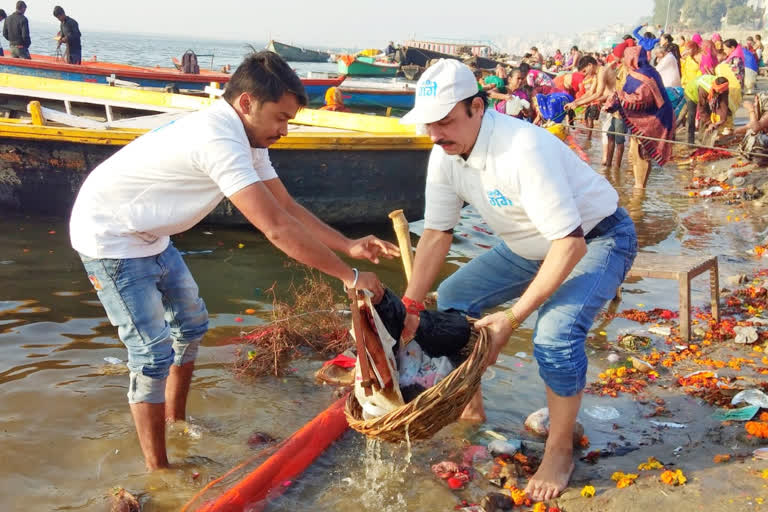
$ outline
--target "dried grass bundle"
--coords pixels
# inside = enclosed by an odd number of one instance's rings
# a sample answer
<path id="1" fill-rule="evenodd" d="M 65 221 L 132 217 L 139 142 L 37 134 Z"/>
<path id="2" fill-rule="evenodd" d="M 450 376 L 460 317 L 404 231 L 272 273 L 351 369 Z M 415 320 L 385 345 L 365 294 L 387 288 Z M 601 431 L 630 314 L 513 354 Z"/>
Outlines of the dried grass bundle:
<path id="1" fill-rule="evenodd" d="M 308 352 L 324 356 L 339 354 L 353 345 L 349 332 L 349 320 L 345 311 L 334 305 L 345 300 L 337 294 L 319 272 L 306 267 L 303 281 L 299 286 L 292 282 L 287 292 L 290 303 L 278 299 L 276 283 L 266 293 L 272 296 L 273 306 L 271 322 L 247 333 L 243 333 L 235 341 L 240 344 L 236 351 L 234 366 L 235 374 L 256 377 L 269 374 L 280 376 L 285 375 L 287 363 Z"/>

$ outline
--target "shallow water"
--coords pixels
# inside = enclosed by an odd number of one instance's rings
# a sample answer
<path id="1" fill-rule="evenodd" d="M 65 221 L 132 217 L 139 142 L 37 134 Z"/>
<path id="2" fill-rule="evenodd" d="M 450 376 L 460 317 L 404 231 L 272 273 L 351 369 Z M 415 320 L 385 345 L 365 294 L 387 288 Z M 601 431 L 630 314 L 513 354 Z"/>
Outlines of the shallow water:
<path id="1" fill-rule="evenodd" d="M 127 380 L 123 366 L 106 363 L 105 357 L 125 359 L 126 355 L 68 243 L 66 222 L 60 219 L 4 217 L 0 220 L 0 415 L 0 442 L 3 463 L 0 467 L 0 510 L 104 510 L 107 491 L 118 484 L 140 497 L 147 511 L 175 511 L 206 483 L 259 451 L 245 443 L 252 431 L 265 431 L 278 438 L 286 437 L 335 400 L 329 387 L 317 387 L 312 376 L 322 361 L 305 359 L 295 362 L 296 371 L 284 379 L 268 378 L 248 382 L 235 379 L 228 368 L 234 354 L 230 338 L 267 318 L 270 302 L 262 292 L 274 283 L 284 286 L 301 271 L 285 267 L 286 258 L 254 231 L 200 226 L 174 239 L 195 276 L 211 314 L 211 330 L 204 340 L 189 400 L 190 428 L 169 433 L 169 456 L 180 468 L 160 474 L 146 475 L 125 397 Z M 533 320 L 529 318 L 483 381 L 488 420 L 483 427 L 453 424 L 431 441 L 414 445 L 410 463 L 406 463 L 407 449 L 384 446 L 378 451 L 350 431 L 267 507 L 271 510 L 298 510 L 312 504 L 313 510 L 452 510 L 459 496 L 479 498 L 471 489 L 455 495 L 431 475 L 428 467 L 460 449 L 459 439 L 472 437 L 489 428 L 511 437 L 522 435 L 522 422 L 529 413 L 545 405 L 544 391 L 531 355 L 530 337 Z M 633 193 L 631 171 L 607 172 L 638 227 L 641 250 L 669 254 L 710 254 L 720 256 L 721 277 L 754 269 L 756 262 L 747 252 L 766 231 L 766 220 L 750 209 L 687 196 L 683 190 L 693 171 L 671 168 L 653 172 L 647 192 Z M 621 309 L 644 306 L 678 309 L 675 282 L 646 279 L 625 284 Z M 591 362 L 589 380 L 605 365 L 606 348 L 630 322 L 619 319 L 595 324 L 588 349 Z M 638 421 L 637 405 L 627 400 L 606 400 L 587 395 L 583 405 L 613 405 L 623 414 L 616 422 L 631 432 Z M 616 436 L 610 427 L 582 413 L 581 419 L 595 448 Z M 400 263 L 392 260 L 376 268 L 384 282 L 399 292 L 403 287 Z M 693 303 L 702 307 L 708 303 L 708 280 L 706 274 L 693 281 Z M 600 141 L 585 144 L 593 162 L 599 162 Z M 388 226 L 354 230 L 373 231 L 392 239 Z M 248 307 L 259 311 L 255 316 L 243 314 Z M 726 215 L 743 219 L 727 223 Z M 447 264 L 444 276 L 457 267 Z"/>

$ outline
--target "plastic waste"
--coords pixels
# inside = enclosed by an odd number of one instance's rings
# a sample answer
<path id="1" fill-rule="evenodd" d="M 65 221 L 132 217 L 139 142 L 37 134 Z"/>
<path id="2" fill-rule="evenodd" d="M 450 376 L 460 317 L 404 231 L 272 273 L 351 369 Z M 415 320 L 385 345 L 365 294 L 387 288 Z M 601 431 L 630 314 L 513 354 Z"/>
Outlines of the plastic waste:
<path id="1" fill-rule="evenodd" d="M 652 341 L 649 337 L 629 334 L 621 337 L 618 343 L 624 349 L 633 351 L 645 349 L 651 345 Z"/>
<path id="2" fill-rule="evenodd" d="M 736 335 L 734 341 L 738 344 L 751 344 L 757 341 L 758 335 L 756 328 L 752 326 L 737 326 L 732 329 Z"/>
<path id="3" fill-rule="evenodd" d="M 616 363 L 620 360 L 620 356 L 618 354 L 614 353 L 610 353 L 607 357 L 607 361 L 611 364 L 615 364 Z"/>
<path id="4" fill-rule="evenodd" d="M 119 364 L 123 364 L 123 362 L 121 359 L 113 357 L 104 357 L 104 361 L 105 361 L 110 364 L 118 365 Z"/>
<path id="5" fill-rule="evenodd" d="M 619 418 L 620 414 L 618 410 L 612 406 L 608 406 L 594 405 L 596 406 L 591 406 L 584 409 L 584 413 L 591 417 L 600 421 L 611 421 Z"/>
<path id="6" fill-rule="evenodd" d="M 757 389 L 747 389 L 749 390 L 744 390 L 736 394 L 731 401 L 731 405 L 735 405 L 743 402 L 750 405 L 768 409 L 768 395 Z"/>
<path id="7" fill-rule="evenodd" d="M 758 448 L 753 451 L 753 455 L 755 458 L 764 460 L 768 459 L 768 448 Z"/>
<path id="8" fill-rule="evenodd" d="M 514 355 L 519 358 L 523 358 L 523 359 L 527 357 L 528 355 L 524 352 L 519 352 Z"/>
<path id="9" fill-rule="evenodd" d="M 549 413 L 548 408 L 544 407 L 530 414 L 525 421 L 524 425 L 526 429 L 534 433 L 543 437 L 547 437 L 549 432 Z M 574 444 L 578 445 L 584 434 L 584 429 L 580 422 L 577 421 L 574 427 Z"/>
<path id="10" fill-rule="evenodd" d="M 667 428 L 680 429 L 687 428 L 687 425 L 679 423 L 671 422 L 662 422 L 651 420 L 650 423 L 655 426 L 659 428 Z"/>
<path id="11" fill-rule="evenodd" d="M 718 421 L 748 421 L 753 418 L 760 408 L 760 406 L 754 405 L 747 406 L 737 409 L 720 409 L 714 412 L 712 418 Z"/>
<path id="12" fill-rule="evenodd" d="M 522 440 L 513 439 L 508 441 L 494 440 L 488 444 L 488 451 L 494 456 L 502 454 L 513 456 L 522 449 Z"/>
<path id="13" fill-rule="evenodd" d="M 632 364 L 633 368 L 643 373 L 647 373 L 653 370 L 655 368 L 651 364 L 641 359 L 634 357 L 630 357 L 629 359 Z"/>
<path id="14" fill-rule="evenodd" d="M 650 328 L 649 327 L 648 332 L 662 336 L 669 336 L 671 333 L 671 328 L 669 327 L 655 326 Z"/>

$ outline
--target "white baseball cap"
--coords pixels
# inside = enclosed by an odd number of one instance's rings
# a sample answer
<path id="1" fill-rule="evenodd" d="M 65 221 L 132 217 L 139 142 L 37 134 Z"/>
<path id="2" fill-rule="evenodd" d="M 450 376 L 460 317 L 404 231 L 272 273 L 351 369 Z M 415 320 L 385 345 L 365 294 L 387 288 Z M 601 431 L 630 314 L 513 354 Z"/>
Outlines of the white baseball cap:
<path id="1" fill-rule="evenodd" d="M 415 94 L 415 107 L 399 121 L 403 124 L 429 124 L 443 119 L 454 107 L 460 101 L 475 95 L 478 91 L 478 83 L 469 67 L 457 60 L 451 59 L 442 59 L 426 69 L 418 81 Z"/>

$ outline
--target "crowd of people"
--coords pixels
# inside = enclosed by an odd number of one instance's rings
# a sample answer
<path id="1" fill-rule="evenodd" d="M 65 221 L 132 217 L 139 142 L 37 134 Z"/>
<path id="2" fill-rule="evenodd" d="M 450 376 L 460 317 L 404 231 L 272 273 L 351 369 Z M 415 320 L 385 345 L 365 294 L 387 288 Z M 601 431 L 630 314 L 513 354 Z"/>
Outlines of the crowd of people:
<path id="1" fill-rule="evenodd" d="M 0 21 L 4 22 L 2 32 L 4 38 L 8 41 L 12 58 L 32 59 L 29 51 L 31 40 L 28 20 L 25 15 L 28 5 L 22 0 L 18 0 L 14 12 L 9 17 L 4 10 L 0 8 Z M 70 64 L 81 64 L 81 35 L 77 21 L 67 15 L 61 6 L 55 6 L 53 10 L 53 16 L 60 21 L 60 30 L 56 37 L 58 50 L 62 44 L 66 45 L 64 60 Z M 0 46 L 0 56 L 4 56 L 4 51 Z"/>
<path id="2" fill-rule="evenodd" d="M 747 37 L 743 44 L 735 39 L 724 39 L 716 33 L 706 40 L 698 32 L 689 39 L 682 35 L 676 38 L 657 26 L 657 33 L 650 31 L 646 25 L 641 25 L 606 51 L 584 52 L 574 45 L 566 56 L 558 49 L 548 58 L 536 47 L 532 47 L 516 67 L 498 66 L 494 72 L 475 69 L 478 87 L 488 93 L 491 105 L 497 111 L 544 126 L 566 121 L 573 126 L 580 116 L 591 140 L 594 130 L 602 133 L 604 146 L 602 162 L 604 167 L 620 167 L 628 134 L 644 136 L 635 142 L 640 156 L 662 165 L 669 159 L 675 128 L 688 122 L 687 143 L 695 143 L 697 131 L 702 142 L 714 143 L 719 136 L 734 132 L 733 122 L 736 111 L 742 104 L 742 92 L 753 94 L 764 50 L 760 35 Z M 755 129 L 760 127 L 756 120 L 750 126 Z M 748 110 L 755 111 L 750 103 Z"/>

